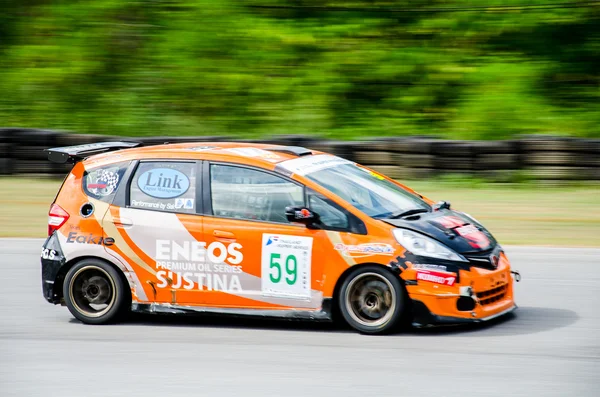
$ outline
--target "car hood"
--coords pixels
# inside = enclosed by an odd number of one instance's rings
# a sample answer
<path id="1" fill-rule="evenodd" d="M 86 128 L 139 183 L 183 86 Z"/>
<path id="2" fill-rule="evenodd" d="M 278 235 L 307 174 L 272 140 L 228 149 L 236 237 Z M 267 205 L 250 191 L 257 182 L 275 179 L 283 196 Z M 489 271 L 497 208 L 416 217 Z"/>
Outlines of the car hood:
<path id="1" fill-rule="evenodd" d="M 491 250 L 497 245 L 497 242 L 488 230 L 474 220 L 462 213 L 456 211 L 443 209 L 443 210 L 409 216 L 402 219 L 381 219 L 385 222 L 397 227 L 409 229 L 426 235 L 439 241 L 456 252 L 463 254 L 473 254 Z"/>

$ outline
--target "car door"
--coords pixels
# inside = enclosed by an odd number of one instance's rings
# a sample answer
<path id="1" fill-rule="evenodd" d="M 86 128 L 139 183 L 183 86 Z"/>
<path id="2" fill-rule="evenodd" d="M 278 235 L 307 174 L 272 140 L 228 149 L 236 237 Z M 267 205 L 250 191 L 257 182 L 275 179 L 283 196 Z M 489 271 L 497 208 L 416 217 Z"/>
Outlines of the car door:
<path id="1" fill-rule="evenodd" d="M 323 269 L 324 259 L 322 255 L 327 240 L 324 230 L 310 229 L 303 225 L 289 222 L 284 212 L 287 206 L 305 206 L 305 188 L 301 184 L 269 171 L 237 164 L 217 163 L 205 164 L 204 179 L 205 202 L 204 237 L 209 246 L 215 245 L 222 252 L 227 252 L 228 256 L 222 255 L 224 263 L 215 265 L 211 268 L 213 293 L 206 294 L 206 303 L 210 305 L 260 309 L 292 308 L 319 309 L 322 302 Z"/>
<path id="2" fill-rule="evenodd" d="M 202 280 L 197 276 L 204 271 L 205 254 L 202 238 L 202 200 L 197 200 L 201 195 L 201 184 L 200 162 L 192 160 L 167 160 L 157 159 L 140 161 L 131 172 L 131 176 L 123 194 L 115 199 L 103 221 L 104 235 L 112 237 L 116 242 L 106 249 L 120 261 L 126 263 L 131 271 L 129 276 L 133 278 L 136 289 L 133 299 L 139 302 L 149 302 L 187 304 L 199 303 L 202 290 Z"/>

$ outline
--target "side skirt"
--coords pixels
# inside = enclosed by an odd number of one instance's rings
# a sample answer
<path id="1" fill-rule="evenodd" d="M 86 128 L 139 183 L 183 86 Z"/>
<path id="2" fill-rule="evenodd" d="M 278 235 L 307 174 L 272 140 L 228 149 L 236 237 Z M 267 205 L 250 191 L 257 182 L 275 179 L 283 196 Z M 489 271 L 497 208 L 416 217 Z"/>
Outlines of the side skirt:
<path id="1" fill-rule="evenodd" d="M 293 309 L 285 310 L 268 310 L 254 309 L 232 308 L 221 308 L 197 306 L 180 305 L 165 303 L 132 303 L 132 312 L 148 314 L 166 314 L 189 315 L 215 314 L 227 316 L 240 317 L 274 318 L 294 320 L 304 320 L 324 322 L 332 322 L 331 307 L 331 298 L 324 299 L 321 310 L 297 310 Z"/>

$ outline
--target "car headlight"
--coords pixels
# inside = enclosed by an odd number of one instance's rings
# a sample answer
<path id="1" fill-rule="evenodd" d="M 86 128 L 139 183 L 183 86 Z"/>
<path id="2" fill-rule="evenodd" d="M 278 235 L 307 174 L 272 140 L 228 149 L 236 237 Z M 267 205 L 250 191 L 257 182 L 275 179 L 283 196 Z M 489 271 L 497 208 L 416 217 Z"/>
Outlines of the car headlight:
<path id="1" fill-rule="evenodd" d="M 394 229 L 393 232 L 395 239 L 406 249 L 416 255 L 454 261 L 469 262 L 465 258 L 437 241 L 422 234 L 406 229 Z"/>

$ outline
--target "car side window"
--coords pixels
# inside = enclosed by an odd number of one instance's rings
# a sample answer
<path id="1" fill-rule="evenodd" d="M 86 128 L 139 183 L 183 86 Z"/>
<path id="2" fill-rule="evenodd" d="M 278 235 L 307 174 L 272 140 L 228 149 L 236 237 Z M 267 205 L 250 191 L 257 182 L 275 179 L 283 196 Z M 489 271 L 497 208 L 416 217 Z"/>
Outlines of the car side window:
<path id="1" fill-rule="evenodd" d="M 329 200 L 322 196 L 318 196 L 312 193 L 309 197 L 309 208 L 318 214 L 321 223 L 325 228 L 336 229 L 341 229 L 345 230 L 349 229 L 349 223 L 348 216 L 338 208 Z"/>
<path id="2" fill-rule="evenodd" d="M 304 206 L 304 191 L 303 187 L 287 180 L 269 173 L 249 168 L 229 165 L 211 164 L 210 171 L 211 198 L 213 214 L 222 217 L 283 223 L 289 223 L 285 214 L 285 207 L 290 206 Z"/>
<path id="3" fill-rule="evenodd" d="M 130 162 L 127 161 L 111 164 L 89 169 L 86 170 L 83 176 L 83 191 L 89 196 L 95 199 L 106 202 L 111 203 L 122 181 L 124 175 Z"/>
<path id="4" fill-rule="evenodd" d="M 195 162 L 150 161 L 140 163 L 131 181 L 130 188 L 130 201 L 129 206 L 133 208 L 156 210 L 168 212 L 187 213 L 196 213 L 196 198 L 197 168 Z"/>

